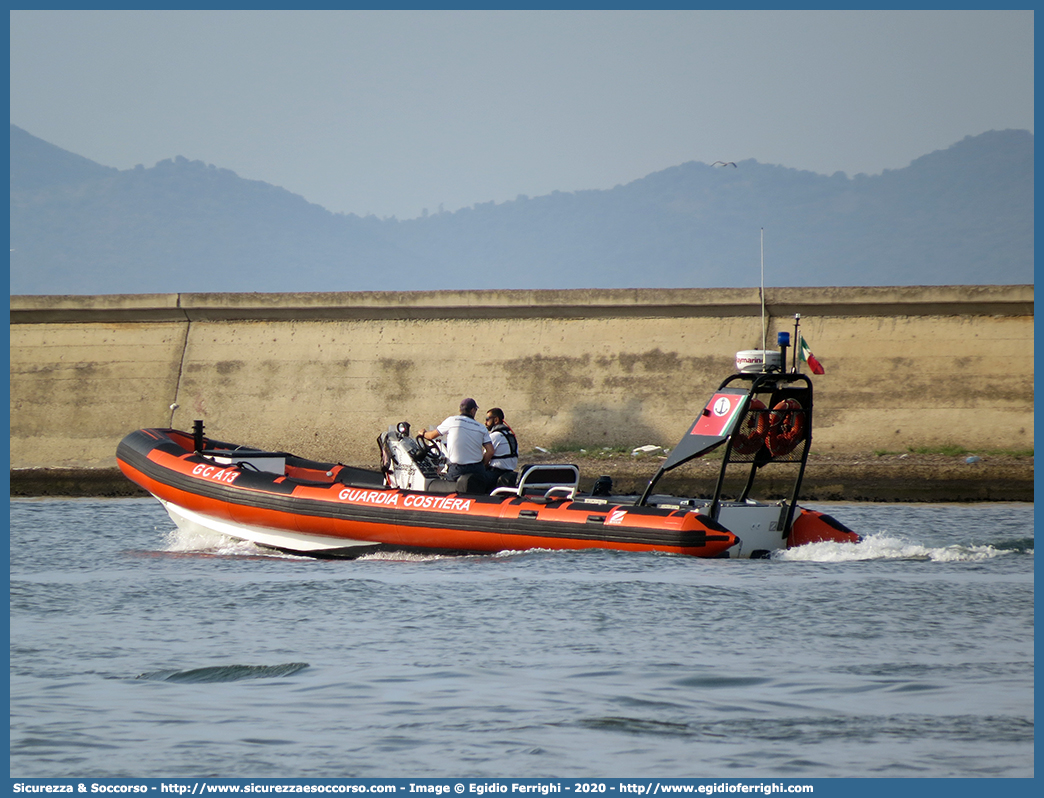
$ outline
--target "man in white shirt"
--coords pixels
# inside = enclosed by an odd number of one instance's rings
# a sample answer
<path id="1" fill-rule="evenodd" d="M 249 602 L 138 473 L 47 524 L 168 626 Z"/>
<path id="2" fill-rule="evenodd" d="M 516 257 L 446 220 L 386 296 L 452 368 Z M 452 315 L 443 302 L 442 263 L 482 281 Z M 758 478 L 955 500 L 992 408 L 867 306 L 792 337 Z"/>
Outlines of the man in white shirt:
<path id="1" fill-rule="evenodd" d="M 447 460 L 449 461 L 447 472 L 448 479 L 455 480 L 462 475 L 471 473 L 484 474 L 487 466 L 493 456 L 493 446 L 489 431 L 474 418 L 479 407 L 473 398 L 465 398 L 460 404 L 460 415 L 448 417 L 433 430 L 422 429 L 421 435 L 430 441 L 445 435 Z"/>
<path id="2" fill-rule="evenodd" d="M 518 455 L 517 440 L 511 428 L 506 424 L 503 412 L 499 407 L 488 409 L 485 420 L 485 426 L 490 432 L 494 455 L 488 466 L 498 479 L 503 475 L 516 471 L 518 467 Z"/>

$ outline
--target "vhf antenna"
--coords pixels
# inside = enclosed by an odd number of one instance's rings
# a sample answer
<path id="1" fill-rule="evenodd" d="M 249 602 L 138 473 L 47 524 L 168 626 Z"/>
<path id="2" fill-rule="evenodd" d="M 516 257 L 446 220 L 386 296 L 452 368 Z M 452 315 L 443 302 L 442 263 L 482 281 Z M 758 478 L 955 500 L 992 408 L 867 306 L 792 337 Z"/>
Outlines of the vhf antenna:
<path id="1" fill-rule="evenodd" d="M 761 287 L 760 291 L 762 324 L 763 336 L 763 343 L 762 350 L 764 353 L 767 349 L 767 330 L 765 300 L 764 273 L 764 230 L 762 226 L 761 231 Z"/>

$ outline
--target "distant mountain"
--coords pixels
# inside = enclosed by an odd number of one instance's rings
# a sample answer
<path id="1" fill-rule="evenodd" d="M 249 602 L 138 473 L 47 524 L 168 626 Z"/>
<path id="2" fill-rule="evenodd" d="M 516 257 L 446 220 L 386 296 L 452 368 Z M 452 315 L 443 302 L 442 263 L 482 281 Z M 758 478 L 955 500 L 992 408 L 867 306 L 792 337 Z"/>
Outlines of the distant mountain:
<path id="1" fill-rule="evenodd" d="M 608 190 L 578 191 L 473 207 L 406 221 L 332 213 L 282 189 L 180 156 L 146 168 L 118 171 L 52 146 L 11 125 L 11 289 L 13 294 L 382 290 L 623 287 L 739 287 L 756 285 L 760 278 L 760 228 L 765 230 L 766 283 L 773 285 L 1019 284 L 1033 282 L 1033 135 L 1026 131 L 995 131 L 969 138 L 878 176 L 822 175 L 748 160 L 725 168 L 690 162 Z"/>
<path id="2" fill-rule="evenodd" d="M 117 175 L 118 169 L 102 166 L 86 158 L 63 150 L 32 136 L 18 127 L 11 125 L 11 159 L 10 180 L 12 197 L 16 192 L 28 192 L 74 185 Z"/>

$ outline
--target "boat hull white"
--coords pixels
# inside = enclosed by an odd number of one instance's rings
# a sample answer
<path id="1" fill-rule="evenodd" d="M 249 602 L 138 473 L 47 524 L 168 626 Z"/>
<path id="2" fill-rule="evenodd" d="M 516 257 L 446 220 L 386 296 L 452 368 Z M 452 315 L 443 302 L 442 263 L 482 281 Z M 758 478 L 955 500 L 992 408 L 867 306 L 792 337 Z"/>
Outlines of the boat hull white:
<path id="1" fill-rule="evenodd" d="M 278 550 L 317 556 L 342 556 L 353 553 L 357 556 L 380 546 L 378 542 L 325 537 L 284 530 L 248 525 L 215 518 L 177 505 L 170 501 L 158 499 L 178 528 L 189 533 L 212 532 Z"/>

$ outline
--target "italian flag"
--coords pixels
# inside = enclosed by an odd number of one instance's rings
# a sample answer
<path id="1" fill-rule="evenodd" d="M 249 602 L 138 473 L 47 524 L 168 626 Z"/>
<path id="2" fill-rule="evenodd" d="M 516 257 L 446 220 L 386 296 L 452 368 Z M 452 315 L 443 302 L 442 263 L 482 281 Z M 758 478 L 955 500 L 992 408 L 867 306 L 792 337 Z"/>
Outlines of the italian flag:
<path id="1" fill-rule="evenodd" d="M 809 368 L 813 374 L 820 375 L 825 373 L 824 368 L 816 358 L 803 336 L 800 336 L 800 360 L 807 363 Z"/>

